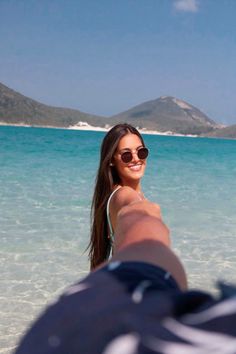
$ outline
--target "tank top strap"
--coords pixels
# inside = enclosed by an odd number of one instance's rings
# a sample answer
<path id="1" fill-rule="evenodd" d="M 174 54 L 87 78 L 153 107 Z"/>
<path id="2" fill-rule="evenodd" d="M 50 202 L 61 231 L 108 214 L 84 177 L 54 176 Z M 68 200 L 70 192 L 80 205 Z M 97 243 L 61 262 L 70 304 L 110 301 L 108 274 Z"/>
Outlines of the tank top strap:
<path id="1" fill-rule="evenodd" d="M 118 187 L 114 189 L 114 190 L 110 195 L 108 199 L 107 204 L 106 211 L 108 224 L 109 230 L 109 234 L 112 241 L 113 241 L 113 230 L 110 218 L 110 212 L 109 210 L 110 206 L 110 202 L 113 196 L 116 192 L 118 190 L 122 187 L 120 186 L 118 186 Z"/>

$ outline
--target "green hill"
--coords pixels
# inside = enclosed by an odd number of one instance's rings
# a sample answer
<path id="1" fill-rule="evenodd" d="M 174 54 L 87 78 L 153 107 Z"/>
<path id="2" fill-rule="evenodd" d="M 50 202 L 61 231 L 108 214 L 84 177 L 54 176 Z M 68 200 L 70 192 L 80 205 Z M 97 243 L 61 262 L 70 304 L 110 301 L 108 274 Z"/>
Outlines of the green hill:
<path id="1" fill-rule="evenodd" d="M 65 108 L 53 107 L 40 103 L 17 92 L 0 83 L 0 121 L 6 124 L 20 124 L 36 126 L 66 127 L 76 124 L 81 121 L 95 126 L 106 125 L 107 118 L 89 114 L 76 110 Z"/>
<path id="2" fill-rule="evenodd" d="M 217 128 L 218 124 L 209 118 L 197 108 L 179 99 L 168 96 L 163 96 L 155 100 L 145 102 L 119 114 L 111 117 L 111 121 L 115 123 L 119 121 L 125 121 L 139 127 L 164 132 L 169 131 L 184 134 L 200 134 L 210 132 Z"/>
<path id="3" fill-rule="evenodd" d="M 228 126 L 223 128 L 214 130 L 214 131 L 207 135 L 210 137 L 228 138 L 232 139 L 236 139 L 236 124 L 234 125 Z"/>

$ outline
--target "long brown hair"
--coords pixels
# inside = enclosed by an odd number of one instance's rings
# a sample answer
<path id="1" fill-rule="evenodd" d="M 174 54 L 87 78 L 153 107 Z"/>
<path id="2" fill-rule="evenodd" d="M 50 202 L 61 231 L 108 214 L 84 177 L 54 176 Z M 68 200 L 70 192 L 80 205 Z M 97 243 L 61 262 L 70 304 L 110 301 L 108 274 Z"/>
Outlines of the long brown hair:
<path id="1" fill-rule="evenodd" d="M 95 184 L 95 189 L 92 202 L 91 211 L 91 237 L 89 247 L 90 270 L 93 269 L 104 261 L 108 259 L 111 248 L 111 243 L 108 237 L 108 225 L 106 213 L 106 207 L 108 199 L 115 185 L 120 184 L 120 178 L 114 166 L 111 166 L 112 160 L 118 146 L 120 139 L 127 134 L 130 133 L 137 135 L 140 139 L 144 147 L 145 146 L 143 139 L 138 130 L 129 124 L 124 123 L 122 124 L 118 124 L 111 129 L 105 136 L 102 143 L 100 153 L 100 161 Z"/>

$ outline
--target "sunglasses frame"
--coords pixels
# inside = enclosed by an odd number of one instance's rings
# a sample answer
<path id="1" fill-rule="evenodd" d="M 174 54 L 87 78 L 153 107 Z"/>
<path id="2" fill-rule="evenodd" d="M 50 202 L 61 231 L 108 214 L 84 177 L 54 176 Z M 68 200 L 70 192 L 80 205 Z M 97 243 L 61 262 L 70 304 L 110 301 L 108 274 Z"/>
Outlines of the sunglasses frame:
<path id="1" fill-rule="evenodd" d="M 138 148 L 136 151 L 136 153 L 139 159 L 142 160 L 146 160 L 149 154 L 149 149 L 146 147 L 145 146 Z M 121 157 L 121 161 L 126 164 L 131 162 L 133 158 L 133 151 L 129 150 L 126 151 L 122 153 L 119 153 L 119 154 Z M 140 150 L 144 150 L 143 149 L 147 152 L 147 156 L 144 158 L 140 158 L 139 153 Z M 128 153 L 130 154 L 130 158 L 129 161 L 127 161 L 123 160 L 122 156 Z"/>

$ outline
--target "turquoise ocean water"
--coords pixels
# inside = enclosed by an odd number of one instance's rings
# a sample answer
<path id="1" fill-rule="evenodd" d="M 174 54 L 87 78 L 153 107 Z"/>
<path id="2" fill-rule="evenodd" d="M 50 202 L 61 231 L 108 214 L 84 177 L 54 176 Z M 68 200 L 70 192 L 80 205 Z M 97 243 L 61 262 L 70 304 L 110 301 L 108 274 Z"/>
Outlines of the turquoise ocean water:
<path id="1" fill-rule="evenodd" d="M 0 353 L 10 353 L 21 335 L 44 306 L 52 301 L 66 286 L 87 274 L 88 270 L 87 255 L 85 251 L 89 237 L 89 226 L 90 206 L 98 160 L 100 143 L 105 133 L 96 132 L 15 127 L 0 127 L 0 267 L 1 271 L 0 286 Z M 143 180 L 143 190 L 147 198 L 161 205 L 164 219 L 171 230 L 173 247 L 182 260 L 189 276 L 190 287 L 213 291 L 217 278 L 236 283 L 236 141 L 230 140 L 145 135 L 144 140 L 151 151 L 145 176 Z"/>

